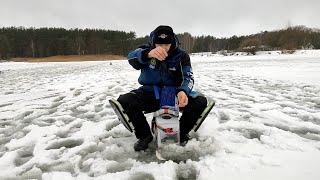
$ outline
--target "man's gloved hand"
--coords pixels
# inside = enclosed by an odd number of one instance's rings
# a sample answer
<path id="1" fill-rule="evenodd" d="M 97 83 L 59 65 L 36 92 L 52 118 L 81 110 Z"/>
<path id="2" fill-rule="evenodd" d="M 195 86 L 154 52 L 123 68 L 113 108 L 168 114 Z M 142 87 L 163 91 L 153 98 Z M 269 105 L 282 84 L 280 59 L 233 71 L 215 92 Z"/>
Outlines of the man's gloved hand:
<path id="1" fill-rule="evenodd" d="M 188 98 L 184 91 L 180 91 L 177 95 L 179 104 L 178 103 L 179 107 L 185 107 L 188 103 Z"/>
<path id="2" fill-rule="evenodd" d="M 161 61 L 165 60 L 165 59 L 168 55 L 165 49 L 159 46 L 160 47 L 157 47 L 151 50 L 148 54 L 148 58 L 155 58 Z"/>

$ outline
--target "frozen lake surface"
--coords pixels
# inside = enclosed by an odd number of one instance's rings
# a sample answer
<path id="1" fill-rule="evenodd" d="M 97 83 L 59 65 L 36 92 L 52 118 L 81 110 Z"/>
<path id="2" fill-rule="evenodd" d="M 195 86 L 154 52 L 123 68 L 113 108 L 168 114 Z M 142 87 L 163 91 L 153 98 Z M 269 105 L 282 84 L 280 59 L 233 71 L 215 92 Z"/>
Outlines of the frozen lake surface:
<path id="1" fill-rule="evenodd" d="M 153 145 L 145 152 L 134 152 L 133 143 L 137 140 L 118 121 L 107 101 L 138 87 L 137 79 L 139 74 L 125 61 L 76 62 L 64 63 L 0 63 L 0 135 L 0 179 L 21 178 L 64 179 L 182 179 L 288 179 L 292 180 L 299 179 L 318 180 L 320 176 L 319 166 L 320 158 L 320 55 L 315 50 L 310 53 L 299 53 L 291 55 L 261 54 L 254 56 L 241 56 L 195 55 L 191 57 L 195 78 L 195 89 L 216 100 L 216 105 L 197 133 L 192 134 L 193 139 L 183 148 L 175 147 L 176 161 L 158 162 L 155 156 L 155 150 Z M 189 159 L 184 162 L 178 162 L 183 159 Z M 151 114 L 146 116 L 150 120 Z"/>

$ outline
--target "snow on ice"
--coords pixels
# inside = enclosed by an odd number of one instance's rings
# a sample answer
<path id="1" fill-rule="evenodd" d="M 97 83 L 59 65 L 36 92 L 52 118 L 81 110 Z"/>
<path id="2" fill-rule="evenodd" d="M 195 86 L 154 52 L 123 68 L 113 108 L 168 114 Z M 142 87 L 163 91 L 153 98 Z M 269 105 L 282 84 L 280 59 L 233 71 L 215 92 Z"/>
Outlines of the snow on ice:
<path id="1" fill-rule="evenodd" d="M 192 133 L 193 138 L 184 148 L 175 146 L 168 148 L 168 155 L 175 157 L 172 161 L 160 162 L 156 159 L 153 145 L 145 152 L 134 152 L 133 147 L 136 138 L 120 124 L 107 101 L 138 87 L 137 79 L 139 72 L 130 67 L 126 61 L 100 62 L 32 63 L 0 63 L 0 136 L 0 179 L 32 178 L 41 179 L 247 179 L 302 179 L 315 180 L 320 178 L 319 164 L 320 156 L 320 51 L 299 51 L 291 55 L 281 55 L 277 52 L 260 52 L 255 56 L 246 56 L 239 53 L 231 56 L 224 56 L 208 53 L 195 54 L 191 56 L 196 81 L 195 88 L 217 101 L 216 105 L 197 133 Z M 147 114 L 148 121 L 153 115 Z"/>

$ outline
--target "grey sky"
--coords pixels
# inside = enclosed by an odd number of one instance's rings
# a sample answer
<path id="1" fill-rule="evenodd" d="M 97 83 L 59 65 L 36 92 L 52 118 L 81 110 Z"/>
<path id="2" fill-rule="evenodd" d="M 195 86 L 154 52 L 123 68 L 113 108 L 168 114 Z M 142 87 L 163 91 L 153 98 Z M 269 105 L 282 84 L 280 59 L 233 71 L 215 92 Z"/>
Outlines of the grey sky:
<path id="1" fill-rule="evenodd" d="M 289 22 L 293 25 L 303 24 L 309 27 L 320 28 L 320 0 L 216 0 L 119 0 L 12 0 L 0 0 L 0 27 L 6 26 L 47 27 L 82 28 L 98 28 L 130 31 L 135 31 L 139 37 L 149 34 L 157 25 L 162 24 L 171 25 L 177 33 L 185 32 L 189 32 L 193 35 L 212 35 L 218 37 L 228 37 L 234 35 L 244 35 L 259 32 L 263 30 L 272 30 L 285 27 Z"/>

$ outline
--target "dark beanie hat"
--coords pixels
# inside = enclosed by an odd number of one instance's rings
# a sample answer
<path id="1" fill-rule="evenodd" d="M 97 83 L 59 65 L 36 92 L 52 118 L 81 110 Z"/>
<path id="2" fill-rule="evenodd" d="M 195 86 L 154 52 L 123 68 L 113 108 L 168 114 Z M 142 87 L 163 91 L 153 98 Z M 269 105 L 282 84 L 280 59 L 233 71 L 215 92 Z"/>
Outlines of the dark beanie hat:
<path id="1" fill-rule="evenodd" d="M 154 31 L 154 44 L 171 44 L 173 42 L 174 38 L 174 34 L 173 29 L 169 26 L 161 25 L 157 27 Z"/>

